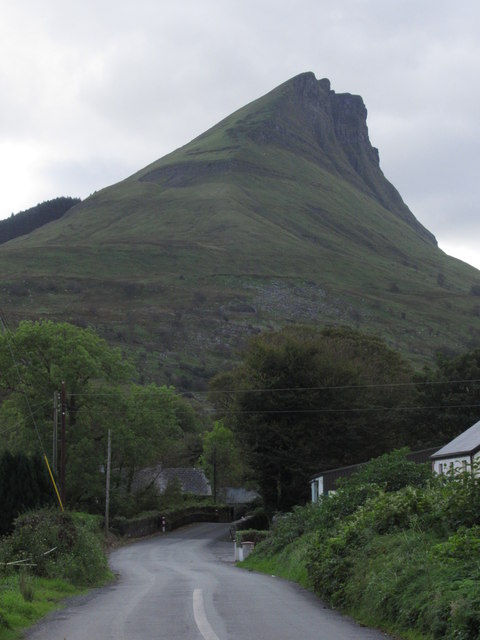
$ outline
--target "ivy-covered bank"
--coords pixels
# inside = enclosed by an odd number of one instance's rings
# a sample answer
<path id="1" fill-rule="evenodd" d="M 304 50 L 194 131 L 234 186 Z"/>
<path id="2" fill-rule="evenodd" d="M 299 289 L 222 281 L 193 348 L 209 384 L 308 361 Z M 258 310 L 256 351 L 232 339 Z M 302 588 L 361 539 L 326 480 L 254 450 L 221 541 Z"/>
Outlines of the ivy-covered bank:
<path id="1" fill-rule="evenodd" d="M 312 590 L 332 606 L 352 615 L 362 622 L 408 639 L 474 640 L 480 637 L 480 479 L 469 473 L 451 477 L 433 477 L 428 465 L 420 466 L 406 460 L 403 450 L 373 460 L 355 476 L 346 481 L 335 495 L 322 499 L 319 504 L 295 508 L 291 513 L 277 518 L 269 538 L 258 545 L 242 566 L 277 574 L 297 581 Z"/>

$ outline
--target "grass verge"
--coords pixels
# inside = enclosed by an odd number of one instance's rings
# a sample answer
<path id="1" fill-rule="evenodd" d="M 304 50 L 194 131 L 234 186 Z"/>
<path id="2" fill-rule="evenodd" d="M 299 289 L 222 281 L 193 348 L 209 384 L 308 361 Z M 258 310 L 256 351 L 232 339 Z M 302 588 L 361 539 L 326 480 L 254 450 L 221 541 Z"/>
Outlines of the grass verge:
<path id="1" fill-rule="evenodd" d="M 25 513 L 17 519 L 12 534 L 0 539 L 0 640 L 12 640 L 22 637 L 24 631 L 50 612 L 61 607 L 65 598 L 84 593 L 88 588 L 101 586 L 112 580 L 113 576 L 108 566 L 105 546 L 97 517 L 76 513 L 61 513 L 51 509 Z"/>
<path id="2" fill-rule="evenodd" d="M 61 607 L 61 603 L 65 598 L 81 594 L 85 590 L 63 580 L 42 578 L 29 576 L 29 584 L 32 597 L 30 601 L 25 599 L 22 593 L 21 580 L 20 576 L 10 576 L 0 579 L 0 640 L 16 640 L 22 637 L 24 631 L 50 612 Z"/>
<path id="3" fill-rule="evenodd" d="M 278 553 L 274 555 L 250 555 L 242 562 L 237 563 L 241 567 L 250 570 L 254 570 L 263 573 L 273 575 L 295 582 L 308 589 L 311 589 L 311 583 L 308 577 L 307 566 L 307 558 L 311 541 L 309 535 L 304 535 L 288 545 Z"/>

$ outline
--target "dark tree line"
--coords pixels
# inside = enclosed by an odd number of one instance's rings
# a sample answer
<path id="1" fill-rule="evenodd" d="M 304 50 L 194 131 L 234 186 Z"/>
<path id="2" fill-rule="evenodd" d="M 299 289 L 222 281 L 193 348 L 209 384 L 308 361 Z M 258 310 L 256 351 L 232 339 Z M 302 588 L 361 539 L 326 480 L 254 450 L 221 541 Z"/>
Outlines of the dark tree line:
<path id="1" fill-rule="evenodd" d="M 443 445 L 480 420 L 480 349 L 475 349 L 457 356 L 449 357 L 438 355 L 433 366 L 425 369 L 417 379 L 417 402 L 422 408 L 415 422 L 411 422 L 412 434 L 412 439 L 417 437 L 419 443 L 429 446 L 436 446 Z"/>
<path id="2" fill-rule="evenodd" d="M 1 507 L 0 524 L 0 536 L 8 534 L 12 531 L 15 518 L 29 509 L 35 509 L 54 502 L 53 488 L 49 480 L 47 470 L 39 455 L 29 456 L 21 453 L 13 454 L 5 450 L 0 458 L 0 503 Z"/>
<path id="3" fill-rule="evenodd" d="M 255 471 L 263 498 L 270 509 L 285 510 L 306 500 L 309 494 L 309 478 L 319 470 L 342 466 L 366 460 L 405 443 L 405 414 L 397 407 L 411 404 L 412 387 L 402 385 L 413 378 L 413 369 L 399 354 L 390 349 L 380 340 L 348 329 L 332 328 L 320 330 L 296 327 L 256 337 L 246 350 L 241 366 L 213 380 L 211 398 L 227 425 L 233 429 L 243 446 L 248 462 Z"/>
<path id="4" fill-rule="evenodd" d="M 266 505 L 270 510 L 286 510 L 309 499 L 309 478 L 320 471 L 365 461 L 389 451 L 406 446 L 413 450 L 443 445 L 480 419 L 480 349 L 451 359 L 438 358 L 434 366 L 418 374 L 399 352 L 393 351 L 380 339 L 343 328 L 291 328 L 254 337 L 245 351 L 240 366 L 215 378 L 211 387 L 211 399 L 226 425 L 234 431 L 243 448 L 246 460 L 254 472 Z"/>
<path id="5" fill-rule="evenodd" d="M 81 202 L 79 198 L 63 197 L 59 197 L 52 200 L 46 201 L 24 211 L 12 215 L 8 218 L 0 221 L 0 245 L 19 236 L 25 235 L 46 224 L 60 218 L 70 209 L 75 205 Z"/>

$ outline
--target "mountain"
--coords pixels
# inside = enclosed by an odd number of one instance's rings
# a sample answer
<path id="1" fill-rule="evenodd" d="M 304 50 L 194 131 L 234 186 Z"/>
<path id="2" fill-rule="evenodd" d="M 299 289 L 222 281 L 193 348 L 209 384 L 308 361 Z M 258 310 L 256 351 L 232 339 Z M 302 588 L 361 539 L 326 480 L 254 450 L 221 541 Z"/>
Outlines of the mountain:
<path id="1" fill-rule="evenodd" d="M 23 317 L 46 317 L 93 325 L 110 340 L 134 352 L 146 379 L 151 377 L 184 387 L 200 388 L 214 371 L 229 365 L 247 336 L 289 323 L 345 324 L 379 334 L 418 363 L 429 361 L 437 351 L 458 352 L 480 344 L 480 271 L 441 252 L 433 235 L 421 225 L 380 170 L 378 151 L 369 143 L 366 108 L 361 97 L 333 92 L 327 79 L 317 80 L 313 73 L 303 73 L 232 114 L 194 140 L 115 185 L 103 189 L 69 210 L 63 217 L 27 235 L 0 246 L 0 266 L 3 276 L 0 306 L 14 323 Z"/>

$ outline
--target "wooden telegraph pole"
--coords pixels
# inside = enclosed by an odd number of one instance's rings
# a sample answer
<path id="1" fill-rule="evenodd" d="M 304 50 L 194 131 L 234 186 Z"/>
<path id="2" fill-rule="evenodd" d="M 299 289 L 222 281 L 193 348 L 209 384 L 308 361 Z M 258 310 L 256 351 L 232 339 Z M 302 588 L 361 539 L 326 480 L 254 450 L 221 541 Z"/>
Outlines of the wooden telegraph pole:
<path id="1" fill-rule="evenodd" d="M 106 483 L 106 492 L 105 515 L 105 527 L 104 525 L 105 532 L 105 536 L 108 536 L 109 526 L 109 515 L 110 493 L 110 486 L 111 464 L 111 431 L 109 428 L 108 432 L 107 455 Z"/>
<path id="2" fill-rule="evenodd" d="M 216 504 L 217 498 L 217 456 L 216 445 L 214 446 L 213 455 L 213 492 L 214 504 Z"/>
<path id="3" fill-rule="evenodd" d="M 53 419 L 53 427 L 52 450 L 52 465 L 54 473 L 58 472 L 57 471 L 58 461 L 58 454 L 57 450 L 58 442 L 58 392 L 54 390 L 53 403 L 53 413 L 54 411 Z"/>
<path id="4" fill-rule="evenodd" d="M 60 445 L 60 495 L 63 506 L 65 507 L 66 503 L 66 484 L 65 480 L 66 472 L 66 395 L 65 382 L 62 380 L 61 393 L 61 422 Z"/>

